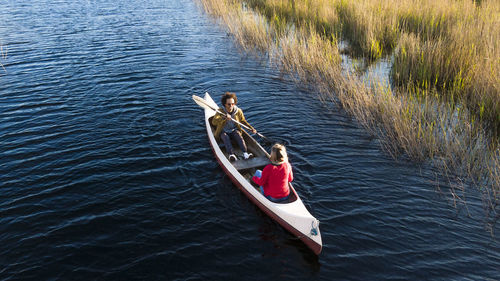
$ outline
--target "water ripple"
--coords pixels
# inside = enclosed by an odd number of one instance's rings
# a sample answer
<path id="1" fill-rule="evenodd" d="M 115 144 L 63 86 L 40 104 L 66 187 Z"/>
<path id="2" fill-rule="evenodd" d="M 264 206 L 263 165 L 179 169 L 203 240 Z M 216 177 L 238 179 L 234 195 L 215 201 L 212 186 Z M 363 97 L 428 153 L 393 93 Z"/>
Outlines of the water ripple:
<path id="1" fill-rule="evenodd" d="M 318 101 L 314 92 L 300 87 L 268 65 L 267 61 L 242 54 L 228 36 L 191 1 L 68 1 L 22 0 L 3 3 L 0 12 L 0 44 L 8 48 L 8 56 L 0 59 L 6 70 L 0 78 L 0 280 L 50 279 L 183 280 L 189 279 L 226 280 L 269 279 L 339 280 L 440 279 L 495 279 L 498 274 L 500 246 L 484 229 L 480 216 L 482 208 L 479 194 L 466 192 L 470 204 L 455 210 L 436 188 L 437 180 L 442 192 L 446 194 L 448 185 L 428 167 L 394 161 L 380 150 L 379 143 L 338 107 Z M 300 240 L 288 233 L 253 204 L 236 188 L 218 165 L 209 146 L 204 126 L 202 109 L 192 102 L 191 95 L 201 95 L 209 91 L 217 102 L 224 91 L 235 91 L 247 119 L 264 135 L 287 146 L 295 174 L 294 185 L 309 210 L 320 220 L 324 248 L 320 257 L 315 256 Z"/>

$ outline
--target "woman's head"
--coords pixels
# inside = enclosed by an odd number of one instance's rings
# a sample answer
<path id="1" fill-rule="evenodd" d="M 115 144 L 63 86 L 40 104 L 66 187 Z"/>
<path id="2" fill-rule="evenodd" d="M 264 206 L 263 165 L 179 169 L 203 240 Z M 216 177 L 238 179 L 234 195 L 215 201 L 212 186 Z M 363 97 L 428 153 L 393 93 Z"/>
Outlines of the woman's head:
<path id="1" fill-rule="evenodd" d="M 288 162 L 288 159 L 286 149 L 284 145 L 278 144 L 274 144 L 271 149 L 270 159 L 273 164 L 281 164 L 285 162 Z"/>

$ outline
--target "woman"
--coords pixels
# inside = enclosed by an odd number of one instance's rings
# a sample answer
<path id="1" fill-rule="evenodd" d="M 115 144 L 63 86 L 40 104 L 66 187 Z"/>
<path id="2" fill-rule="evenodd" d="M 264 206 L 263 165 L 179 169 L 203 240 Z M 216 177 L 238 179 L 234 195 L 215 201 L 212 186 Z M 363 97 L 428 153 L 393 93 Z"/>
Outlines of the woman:
<path id="1" fill-rule="evenodd" d="M 237 159 L 232 146 L 231 139 L 235 140 L 240 148 L 243 152 L 243 156 L 246 160 L 253 155 L 247 152 L 247 146 L 243 139 L 241 126 L 232 120 L 235 120 L 251 128 L 253 134 L 258 132 L 247 122 L 241 109 L 236 106 L 237 98 L 235 93 L 225 92 L 221 100 L 223 107 L 218 110 L 226 115 L 218 113 L 213 117 L 212 124 L 217 127 L 214 134 L 217 139 L 222 139 L 229 157 L 229 161 L 234 161 Z"/>
<path id="2" fill-rule="evenodd" d="M 271 153 L 270 157 L 271 163 L 266 166 L 263 171 L 257 170 L 255 176 L 251 179 L 261 187 L 261 191 L 264 196 L 273 202 L 279 202 L 287 200 L 290 194 L 289 182 L 293 181 L 293 174 L 291 166 L 288 160 L 285 146 L 280 144 L 275 144 L 271 149 Z"/>

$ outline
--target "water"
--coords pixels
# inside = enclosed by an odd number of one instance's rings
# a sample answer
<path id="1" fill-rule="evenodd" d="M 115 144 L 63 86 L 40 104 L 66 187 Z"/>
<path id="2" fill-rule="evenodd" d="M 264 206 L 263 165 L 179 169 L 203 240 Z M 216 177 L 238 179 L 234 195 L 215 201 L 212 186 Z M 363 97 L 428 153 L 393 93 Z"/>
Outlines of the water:
<path id="1" fill-rule="evenodd" d="M 191 1 L 66 1 L 4 1 L 0 6 L 0 43 L 8 49 L 7 57 L 0 59 L 6 70 L 0 77 L 0 280 L 90 280 L 94 279 L 117 280 L 266 280 L 273 279 L 326 280 L 455 279 L 478 280 L 499 280 L 500 244 L 485 230 L 479 196 L 470 191 L 468 209 L 461 204 L 456 210 L 447 199 L 448 186 L 440 181 L 441 193 L 436 190 L 436 176 L 429 168 L 392 160 L 380 150 L 379 144 L 340 109 L 322 103 L 263 63 L 240 52 L 227 35 Z M 191 99 L 192 94 L 202 95 L 207 90 L 217 99 L 226 90 L 235 91 L 248 120 L 266 137 L 286 143 L 295 172 L 295 186 L 309 210 L 320 220 L 324 247 L 319 257 L 258 210 L 232 183 L 215 161 L 205 133 L 202 111 Z"/>

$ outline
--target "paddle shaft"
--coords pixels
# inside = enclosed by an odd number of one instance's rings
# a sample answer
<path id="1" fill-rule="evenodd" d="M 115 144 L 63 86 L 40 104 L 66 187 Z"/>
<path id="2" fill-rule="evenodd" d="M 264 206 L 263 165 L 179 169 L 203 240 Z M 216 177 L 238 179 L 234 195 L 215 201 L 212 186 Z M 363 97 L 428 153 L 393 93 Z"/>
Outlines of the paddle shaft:
<path id="1" fill-rule="evenodd" d="M 202 98 L 195 95 L 192 95 L 193 99 L 196 103 L 202 107 L 211 109 L 216 112 L 222 115 L 227 117 L 227 115 L 222 112 L 217 108 L 215 108 L 209 104 Z M 230 119 L 244 128 L 250 131 L 254 131 L 251 128 L 234 119 L 230 117 Z M 265 139 L 269 141 L 266 137 L 258 132 L 256 132 L 256 134 Z"/>

